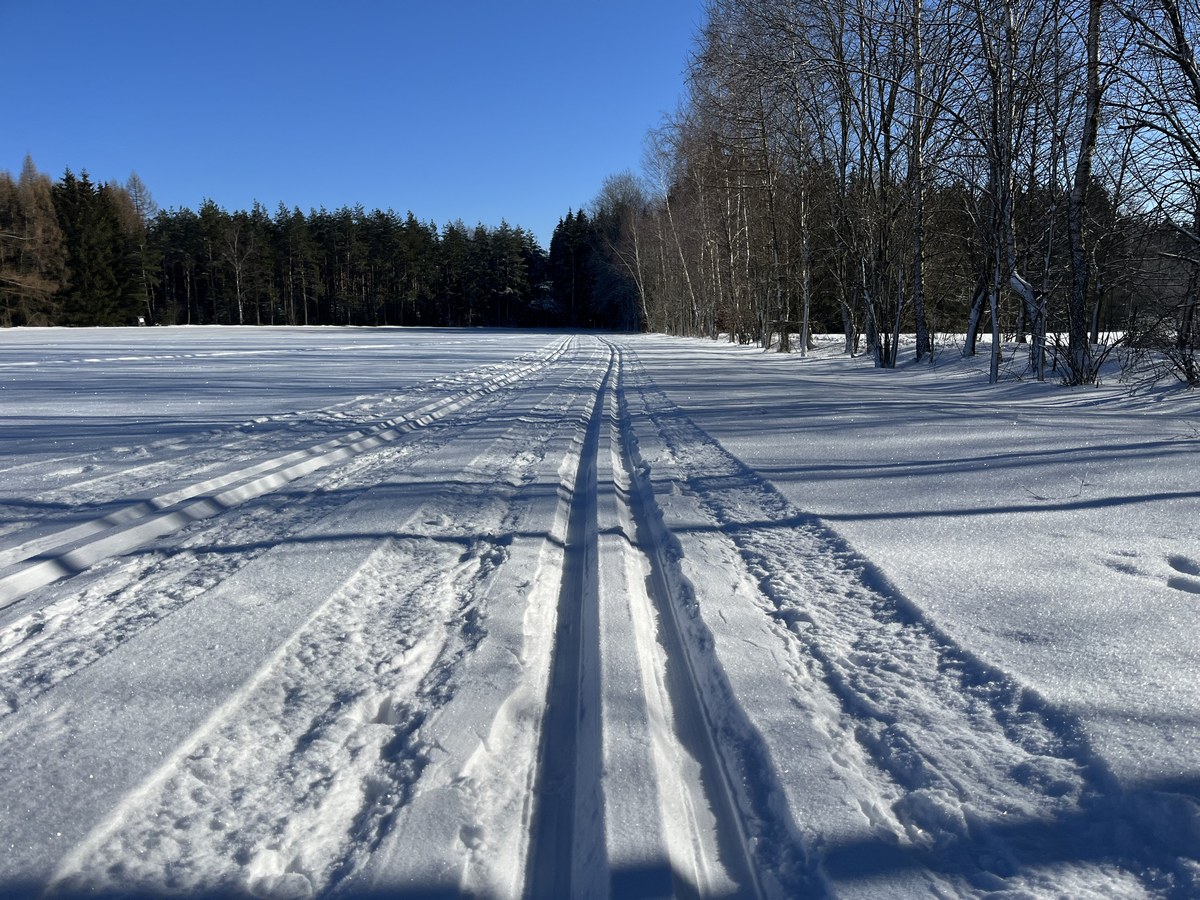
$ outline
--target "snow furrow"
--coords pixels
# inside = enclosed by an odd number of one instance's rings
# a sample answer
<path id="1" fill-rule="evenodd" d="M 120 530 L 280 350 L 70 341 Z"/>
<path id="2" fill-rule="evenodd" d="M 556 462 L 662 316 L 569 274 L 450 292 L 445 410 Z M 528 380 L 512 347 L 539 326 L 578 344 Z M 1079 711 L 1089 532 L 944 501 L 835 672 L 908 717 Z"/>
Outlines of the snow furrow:
<path id="1" fill-rule="evenodd" d="M 603 636 L 611 649 L 605 667 L 605 768 L 616 776 L 606 779 L 605 797 L 611 828 L 612 895 L 767 896 L 806 892 L 803 855 L 785 821 L 744 787 L 750 783 L 746 766 L 762 766 L 762 750 L 741 720 L 723 672 L 711 653 L 711 641 L 688 611 L 689 586 L 663 550 L 666 536 L 649 486 L 644 482 L 626 400 L 621 351 L 607 410 L 602 471 L 607 488 L 600 502 L 600 556 L 619 559 L 624 582 L 605 592 Z M 638 715 L 621 714 L 630 694 L 629 675 L 619 675 L 622 639 L 633 643 L 644 708 Z M 642 832 L 633 850 L 643 858 L 630 861 L 619 845 L 634 826 Z M 656 834 L 661 851 L 658 858 L 645 858 L 646 831 Z M 630 781 L 630 769 L 641 770 L 641 777 Z M 641 752 L 621 744 L 642 744 Z M 630 718 L 642 720 L 630 730 Z"/>
<path id="2" fill-rule="evenodd" d="M 425 432 L 400 448 L 389 448 L 323 474 L 300 495 L 281 492 L 259 498 L 215 521 L 198 522 L 172 540 L 96 567 L 72 581 L 71 592 L 53 592 L 53 585 L 0 615 L 0 698 L 12 709 L 33 701 L 45 691 L 234 574 L 278 545 L 293 539 L 349 503 L 384 477 L 397 478 L 440 450 L 451 439 L 460 439 L 482 419 L 458 419 L 450 428 Z M 0 704 L 0 719 L 6 710 Z"/>
<path id="3" fill-rule="evenodd" d="M 681 547 L 681 566 L 695 584 L 713 584 L 714 572 L 757 606 L 772 639 L 763 647 L 780 659 L 794 704 L 824 731 L 803 738 L 836 768 L 807 767 L 804 779 L 786 776 L 793 754 L 784 730 L 761 724 L 786 795 L 825 875 L 837 895 L 871 894 L 886 883 L 892 896 L 944 891 L 958 896 L 997 890 L 1067 893 L 1072 896 L 1108 896 L 1118 883 L 1133 896 L 1150 889 L 1170 861 L 1152 846 L 1161 834 L 1139 843 L 1103 813 L 1113 784 L 1075 722 L 995 667 L 958 646 L 826 524 L 791 507 L 771 486 L 688 420 L 659 390 L 639 375 L 638 394 L 649 423 L 643 443 L 656 447 L 649 464 Z M 736 658 L 733 642 L 750 640 L 751 628 L 728 628 L 731 609 L 717 590 L 697 593 L 698 615 L 728 637 L 716 639 L 721 658 Z M 856 830 L 820 820 L 827 803 L 813 803 L 822 786 L 838 786 L 862 807 L 862 823 Z M 1075 823 L 1080 808 L 1097 812 L 1089 828 Z M 1107 860 L 1128 860 L 1123 870 Z M 736 695 L 753 689 L 735 684 Z"/>
<path id="4" fill-rule="evenodd" d="M 176 532 L 193 521 L 211 517 L 307 475 L 393 442 L 414 430 L 425 427 L 517 381 L 545 369 L 563 354 L 566 344 L 561 344 L 551 353 L 535 361 L 507 369 L 479 384 L 367 429 L 354 431 L 334 440 L 266 459 L 126 506 L 104 517 L 24 541 L 17 536 L 13 545 L 0 553 L 0 590 L 0 610 L 17 601 L 32 590 L 82 571 L 114 553 L 126 552 L 164 535 Z"/>
<path id="5" fill-rule="evenodd" d="M 581 428 L 564 460 L 559 489 L 560 515 L 565 512 L 566 522 L 552 666 L 541 735 L 531 831 L 526 893 L 534 897 L 565 897 L 580 893 L 582 885 L 595 884 L 605 867 L 600 782 L 600 686 L 597 638 L 599 607 L 596 543 L 597 464 L 602 408 L 612 373 L 612 352 Z"/>
<path id="6" fill-rule="evenodd" d="M 257 459 L 284 454 L 295 449 L 299 439 L 321 444 L 316 435 L 344 436 L 354 428 L 371 429 L 386 421 L 399 419 L 419 408 L 502 376 L 515 368 L 535 364 L 562 353 L 566 343 L 559 338 L 538 351 L 524 353 L 505 362 L 476 367 L 407 386 L 403 390 L 360 395 L 324 406 L 255 416 L 235 424 L 196 431 L 184 431 L 141 443 L 117 443 L 98 455 L 94 452 L 63 455 L 0 468 L 7 489 L 22 498 L 22 504 L 11 504 L 14 511 L 27 504 L 39 520 L 49 511 L 101 510 L 145 489 L 147 485 L 177 482 L 181 487 L 198 480 L 198 476 L 228 468 L 230 458 Z M 241 352 L 216 355 L 253 357 L 259 354 Z M 380 345 L 367 345 L 360 350 L 379 349 Z"/>
<path id="7" fill-rule="evenodd" d="M 47 587 L 0 614 L 0 717 L 29 702 L 144 629 L 209 590 L 276 545 L 297 536 L 384 478 L 419 477 L 404 475 L 436 456 L 449 441 L 460 441 L 520 393 L 502 390 L 412 435 L 408 441 L 354 458 L 344 465 L 316 472 L 295 489 L 269 493 L 214 520 L 197 522 L 169 543 L 162 542 L 146 550 L 113 559 L 71 580 L 73 591 L 66 593 Z M 525 389 L 546 378 L 552 367 L 521 386 Z"/>
<path id="8" fill-rule="evenodd" d="M 390 893 L 407 890 L 515 897 L 527 882 L 541 735 L 550 675 L 575 472 L 610 357 L 592 348 L 562 385 L 570 399 L 549 415 L 532 415 L 528 424 L 547 440 L 533 481 L 523 486 L 512 508 L 513 533 L 506 562 L 490 585 L 485 639 L 464 666 L 461 687 L 452 700 L 430 714 L 420 732 L 430 760 L 413 801 L 397 811 L 394 823 L 362 870 L 339 886 L 339 894 Z"/>

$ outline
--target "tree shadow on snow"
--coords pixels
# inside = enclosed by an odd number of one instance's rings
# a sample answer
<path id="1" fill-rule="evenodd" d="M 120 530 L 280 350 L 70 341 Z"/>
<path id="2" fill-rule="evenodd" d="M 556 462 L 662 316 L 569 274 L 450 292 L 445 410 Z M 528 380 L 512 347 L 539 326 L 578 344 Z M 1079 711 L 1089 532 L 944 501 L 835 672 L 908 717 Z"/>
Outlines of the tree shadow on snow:
<path id="1" fill-rule="evenodd" d="M 1055 873 L 1076 866 L 1106 866 L 1133 874 L 1150 894 L 1172 898 L 1194 897 L 1200 886 L 1196 861 L 1200 840 L 1197 824 L 1200 807 L 1200 774 L 1184 778 L 1150 781 L 1090 798 L 1069 813 L 1053 818 L 973 822 L 964 835 L 944 836 L 932 847 L 899 846 L 883 837 L 865 836 L 826 845 L 822 869 L 837 883 L 870 882 L 883 886 L 913 869 L 966 877 L 981 889 L 1002 889 L 1008 877 L 1036 873 L 1045 886 L 1055 886 Z"/>

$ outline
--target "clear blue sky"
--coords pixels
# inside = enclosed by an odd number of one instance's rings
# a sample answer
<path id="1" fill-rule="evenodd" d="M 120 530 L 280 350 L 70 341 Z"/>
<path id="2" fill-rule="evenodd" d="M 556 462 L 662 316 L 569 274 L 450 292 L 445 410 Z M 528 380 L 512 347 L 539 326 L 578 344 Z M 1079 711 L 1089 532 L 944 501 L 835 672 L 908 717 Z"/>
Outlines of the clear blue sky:
<path id="1" fill-rule="evenodd" d="M 278 2 L 198 0 L 0 0 L 7 87 L 0 96 L 0 169 L 17 175 L 27 152 L 40 170 L 57 179 L 66 168 L 88 171 L 94 181 L 124 180 L 135 170 L 161 207 L 197 207 L 206 197 L 232 212 L 260 200 L 273 213 L 280 202 L 303 209 L 356 205 L 414 213 L 423 221 L 522 225 L 546 244 L 559 217 L 593 199 L 606 175 L 640 168 L 644 135 L 682 99 L 686 58 L 703 16 L 703 0 L 342 0 Z"/>

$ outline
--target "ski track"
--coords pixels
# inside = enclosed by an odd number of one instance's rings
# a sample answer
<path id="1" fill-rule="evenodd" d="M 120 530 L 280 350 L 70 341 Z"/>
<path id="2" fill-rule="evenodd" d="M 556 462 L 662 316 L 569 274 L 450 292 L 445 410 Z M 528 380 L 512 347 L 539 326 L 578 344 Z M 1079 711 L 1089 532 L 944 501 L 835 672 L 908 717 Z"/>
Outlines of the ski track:
<path id="1" fill-rule="evenodd" d="M 423 416 L 443 408 L 456 411 L 455 395 L 471 395 L 553 364 L 566 346 L 561 341 L 541 352 L 524 354 L 504 364 L 484 366 L 417 385 L 398 395 L 362 396 L 323 408 L 254 418 L 232 426 L 154 442 L 140 447 L 114 447 L 107 455 L 80 454 L 24 464 L 4 470 L 6 490 L 30 499 L 5 505 L 10 532 L 32 523 L 34 532 L 63 527 L 58 522 L 105 517 L 120 521 L 133 500 L 161 508 L 199 483 L 258 467 L 266 472 L 287 460 L 308 456 L 380 433 Z M 0 544 L 0 567 L 20 560 L 42 548 L 34 537 L 22 542 L 6 534 Z M 312 440 L 323 433 L 328 437 L 322 443 L 297 447 L 297 441 Z M 157 497 L 148 497 L 143 493 L 147 484 L 158 484 Z M 23 480 L 13 475 L 23 469 L 31 470 Z"/>
<path id="2" fill-rule="evenodd" d="M 237 562 L 222 573 L 199 567 L 197 580 L 183 576 L 184 591 L 173 591 L 181 572 L 166 558 L 177 554 L 154 547 L 135 555 L 135 562 L 114 558 L 73 580 L 72 587 L 92 584 L 97 590 L 73 595 L 58 591 L 38 600 L 34 612 L 8 625 L 0 645 L 7 650 L 0 662 L 9 715 L 0 724 L 0 738 L 11 741 L 1 767 L 15 785 L 48 777 L 68 781 L 91 771 L 77 805 L 82 813 L 42 846 L 10 845 L 9 877 L 31 877 L 56 852 L 54 847 L 86 825 L 91 808 L 137 772 L 140 759 L 167 745 L 209 697 L 237 681 L 237 670 L 253 664 L 254 656 L 238 658 L 237 644 L 253 648 L 260 632 L 263 647 L 287 626 L 292 609 L 303 610 L 338 572 L 352 566 L 355 550 L 387 537 L 360 536 L 347 526 L 360 520 L 369 532 L 371 520 L 387 521 L 398 514 L 370 499 L 381 490 L 406 499 L 405 481 L 418 487 L 413 497 L 423 496 L 419 486 L 443 475 L 439 451 L 456 446 L 507 402 L 524 397 L 524 389 L 500 392 L 507 400 L 482 399 L 472 421 L 459 412 L 454 423 L 422 432 L 431 453 L 413 454 L 408 466 L 424 465 L 421 475 L 380 482 L 381 474 L 398 467 L 384 456 L 360 456 L 334 475 L 359 475 L 363 480 L 348 491 L 333 487 L 324 494 L 303 483 L 294 497 L 267 496 L 261 502 L 280 501 L 274 509 L 241 508 L 215 520 L 218 527 L 190 534 L 192 549 L 227 555 Z M 153 708 L 126 707 L 106 713 L 109 700 L 79 716 L 68 712 L 86 695 L 88 680 L 146 681 L 145 672 L 172 666 L 220 668 L 219 658 L 238 662 L 173 710 L 146 748 L 139 748 L 113 786 L 104 783 L 120 755 L 120 741 L 134 739 L 156 717 Z M 12 817 L 4 831 L 26 816 L 38 821 L 33 831 L 54 827 L 54 812 L 33 803 L 34 786 L 28 783 L 3 799 Z M 325 572 L 315 569 L 309 583 L 290 560 L 310 546 L 312 558 L 334 560 L 329 553 L 342 543 L 346 552 Z M 280 590 L 278 608 L 254 621 L 252 607 L 270 610 L 269 588 Z M 127 730 L 102 736 L 106 714 Z M 47 752 L 59 774 L 38 774 Z M 238 619 L 255 625 L 242 636 L 230 630 Z M 119 703 L 126 686 L 116 685 L 110 702 Z M 210 610 L 217 612 L 212 635 L 207 635 Z M 144 656 L 156 645 L 164 646 L 157 659 Z M 63 740 L 71 741 L 71 749 L 52 749 Z M 285 512 L 282 522 L 262 513 Z M 485 490 L 497 488 L 494 479 L 484 479 Z M 301 531 L 281 536 L 289 523 Z M 366 503 L 365 516 L 356 515 L 355 507 Z M 542 366 L 540 380 L 555 371 Z M 463 509 L 463 521 L 471 521 L 470 510 Z M 524 449 L 507 454 L 521 459 Z M 428 439 L 440 431 L 441 441 Z"/>
<path id="3" fill-rule="evenodd" d="M 518 496 L 512 515 L 524 526 L 512 536 L 508 558 L 491 587 L 498 601 L 486 619 L 488 638 L 464 664 L 461 691 L 431 714 L 422 731 L 422 740 L 430 749 L 429 763 L 411 803 L 397 810 L 396 818 L 378 849 L 360 870 L 337 887 L 340 894 L 395 893 L 409 890 L 511 897 L 521 892 L 531 840 L 532 822 L 539 808 L 539 747 L 555 649 L 556 609 L 562 597 L 564 562 L 569 551 L 571 507 L 589 502 L 575 475 L 585 458 L 585 444 L 609 356 L 592 344 L 562 385 L 569 402 L 549 405 L 543 414 L 531 416 L 525 425 L 548 430 L 542 465 Z M 574 837 L 574 817 L 569 814 L 563 828 Z"/>
<path id="4" fill-rule="evenodd" d="M 145 628 L 214 587 L 267 551 L 342 507 L 387 474 L 403 473 L 438 453 L 449 441 L 462 439 L 512 396 L 499 392 L 466 409 L 453 419 L 415 432 L 401 445 L 390 445 L 353 458 L 339 466 L 311 477 L 295 491 L 270 492 L 214 520 L 197 522 L 183 532 L 174 546 L 155 546 L 104 562 L 73 580 L 74 591 L 43 606 L 36 595 L 0 613 L 0 735 L 4 716 L 30 701 Z"/>
<path id="5" fill-rule="evenodd" d="M 29 817 L 45 842 L 10 846 L 0 885 L 17 894 L 99 894 L 260 896 L 750 896 L 754 897 L 1193 896 L 1198 885 L 1190 806 L 1165 794 L 1126 798 L 1071 717 L 956 643 L 827 524 L 797 509 L 675 407 L 621 340 L 584 336 L 390 396 L 369 396 L 98 458 L 62 457 L 53 472 L 5 472 L 44 482 L 28 522 L 55 508 L 49 522 L 0 536 L 0 575 L 41 555 L 115 544 L 58 583 L 15 594 L 0 616 L 0 804 L 14 820 Z M 123 537 L 159 514 L 231 489 L 231 503 L 152 538 Z M 57 784 L 87 774 L 71 822 L 12 785 Z M 193 687 L 161 710 L 120 700 L 123 689 L 146 695 L 156 679 Z M 1176 581 L 1197 579 L 1195 560 L 1169 559 Z M 88 678 L 113 687 L 112 697 L 90 693 Z M 290 464 L 329 460 L 283 477 Z"/>
<path id="6" fill-rule="evenodd" d="M 701 616 L 696 593 L 671 548 L 678 547 L 656 502 L 650 471 L 643 458 L 628 402 L 626 356 L 624 352 L 610 410 L 615 496 L 646 574 L 640 590 L 634 591 L 635 618 L 656 623 L 655 643 L 641 642 L 643 673 L 652 670 L 659 689 L 646 691 L 647 696 L 663 696 L 663 715 L 671 721 L 675 745 L 655 746 L 659 783 L 670 784 L 672 772 L 691 763 L 696 774 L 677 788 L 678 796 L 665 798 L 663 817 L 676 894 L 708 896 L 814 896 L 824 889 L 789 810 L 778 805 L 779 786 L 768 746 L 748 718 L 715 649 L 714 637 Z M 680 806 L 691 822 L 690 834 L 678 827 Z"/>
<path id="7" fill-rule="evenodd" d="M 892 586 L 884 575 L 826 524 L 793 508 L 774 488 L 697 427 L 638 368 L 631 393 L 644 417 L 643 444 L 654 447 L 649 474 L 683 540 L 675 543 L 684 571 L 700 584 L 715 569 L 733 568 L 740 586 L 770 619 L 797 709 L 814 709 L 829 731 L 829 758 L 844 770 L 827 777 L 860 788 L 865 834 L 831 842 L 829 830 L 810 830 L 806 838 L 832 891 L 840 896 L 880 889 L 870 876 L 888 878 L 898 894 L 906 875 L 920 873 L 914 891 L 955 896 L 1011 891 L 1019 896 L 1191 896 L 1197 887 L 1187 848 L 1190 813 L 1169 795 L 1127 802 L 1073 719 L 956 644 Z M 810 777 L 782 784 L 793 810 L 812 809 Z M 771 743 L 771 756 L 784 772 L 796 749 L 783 740 Z M 697 614 L 720 623 L 726 610 L 701 597 Z M 721 561 L 710 568 L 690 557 Z"/>
<path id="8" fill-rule="evenodd" d="M 67 868 L 57 887 L 65 892 L 86 887 L 222 891 L 267 896 L 301 895 L 325 889 L 345 878 L 377 843 L 395 806 L 405 804 L 429 753 L 418 735 L 424 718 L 455 695 L 458 665 L 487 633 L 483 604 L 492 574 L 504 563 L 509 533 L 521 525 L 508 515 L 541 455 L 546 436 L 530 435 L 530 418 L 522 417 L 404 523 L 406 537 L 389 539 L 285 647 L 272 668 L 259 674 L 245 699 L 203 728 L 182 759 L 154 778 L 154 785 L 124 804 Z M 294 791 L 282 817 L 277 792 L 282 784 Z M 558 409 L 558 395 L 553 393 L 532 414 Z M 113 857 L 137 863 L 106 864 Z"/>
<path id="9" fill-rule="evenodd" d="M 155 546 L 104 562 L 79 577 L 77 590 L 29 613 L 19 606 L 11 612 L 24 614 L 0 631 L 0 702 L 15 712 L 19 699 L 27 703 L 137 633 L 228 578 L 270 550 L 356 499 L 385 473 L 395 475 L 407 471 L 483 421 L 486 408 L 443 428 L 423 433 L 401 448 L 390 447 L 357 459 L 301 488 L 298 493 L 278 492 L 259 498 L 215 521 L 197 523 L 179 535 L 175 545 Z M 0 704 L 0 724 L 6 709 Z"/>
<path id="10" fill-rule="evenodd" d="M 186 526 L 190 522 L 211 517 L 281 487 L 316 470 L 335 465 L 404 438 L 411 431 L 425 427 L 553 364 L 565 350 L 565 342 L 553 350 L 499 369 L 476 384 L 407 411 L 397 417 L 345 434 L 334 440 L 262 459 L 245 458 L 215 477 L 171 488 L 150 498 L 120 501 L 116 510 L 99 518 L 66 527 L 48 531 L 42 526 L 31 536 L 17 535 L 0 555 L 0 612 L 39 587 L 78 572 L 115 553 L 127 551 Z"/>

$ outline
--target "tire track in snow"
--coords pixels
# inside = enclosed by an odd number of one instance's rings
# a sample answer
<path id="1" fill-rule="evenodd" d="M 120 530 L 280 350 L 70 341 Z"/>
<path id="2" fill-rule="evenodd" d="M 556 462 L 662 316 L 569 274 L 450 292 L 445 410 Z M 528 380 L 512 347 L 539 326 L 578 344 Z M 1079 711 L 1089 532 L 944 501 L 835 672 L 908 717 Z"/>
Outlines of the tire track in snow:
<path id="1" fill-rule="evenodd" d="M 684 572 L 703 573 L 734 567 L 737 590 L 753 593 L 778 642 L 796 706 L 821 712 L 813 718 L 829 735 L 806 737 L 804 743 L 824 744 L 833 768 L 811 779 L 784 778 L 783 788 L 822 870 L 837 895 L 871 895 L 885 884 L 894 896 L 947 892 L 959 896 L 1008 890 L 1039 895 L 1107 896 L 1115 889 L 1129 894 L 1189 892 L 1192 877 L 1163 849 L 1181 844 L 1166 831 L 1184 823 L 1164 805 L 1166 824 L 1139 840 L 1135 821 L 1121 821 L 1120 796 L 1102 762 L 1088 746 L 1077 723 L 1000 670 L 963 649 L 898 592 L 878 570 L 823 523 L 792 508 L 776 490 L 696 426 L 639 370 L 634 380 L 657 450 L 649 463 L 661 491 L 683 490 L 669 500 L 670 524 L 685 541 L 687 552 L 721 560 L 712 569 L 685 555 Z M 814 828 L 827 801 L 817 804 L 807 795 L 819 781 L 858 794 L 864 821 L 859 834 L 833 835 Z M 699 614 L 719 624 L 728 614 L 718 595 L 700 593 Z M 785 773 L 791 749 L 786 741 L 769 736 L 776 770 Z"/>

